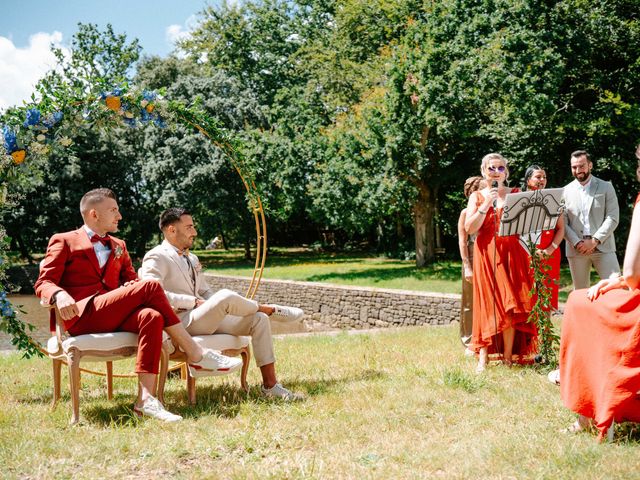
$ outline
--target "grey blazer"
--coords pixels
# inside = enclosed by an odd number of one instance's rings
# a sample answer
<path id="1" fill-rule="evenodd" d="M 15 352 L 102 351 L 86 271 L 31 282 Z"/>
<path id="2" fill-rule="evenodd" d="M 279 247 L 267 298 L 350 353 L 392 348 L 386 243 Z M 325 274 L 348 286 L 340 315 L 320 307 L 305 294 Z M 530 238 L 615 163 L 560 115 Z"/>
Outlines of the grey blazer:
<path id="1" fill-rule="evenodd" d="M 619 223 L 619 206 L 615 191 L 611 183 L 593 176 L 588 189 L 589 207 L 589 220 L 591 236 L 599 240 L 600 244 L 596 249 L 603 253 L 615 252 L 615 241 L 613 233 Z M 581 201 L 578 181 L 575 180 L 564 187 L 565 211 L 565 235 L 566 245 L 565 249 L 567 258 L 579 255 L 574 246 L 583 238 L 584 225 L 580 218 Z"/>

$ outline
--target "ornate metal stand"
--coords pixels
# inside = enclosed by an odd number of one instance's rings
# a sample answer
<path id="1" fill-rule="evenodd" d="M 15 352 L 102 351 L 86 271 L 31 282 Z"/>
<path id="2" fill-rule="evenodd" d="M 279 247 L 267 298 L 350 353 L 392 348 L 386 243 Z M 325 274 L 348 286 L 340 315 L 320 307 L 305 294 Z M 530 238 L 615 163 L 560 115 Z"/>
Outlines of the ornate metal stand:
<path id="1" fill-rule="evenodd" d="M 547 267 L 536 254 L 536 246 L 539 242 L 543 231 L 548 230 L 555 230 L 557 222 L 564 209 L 564 201 L 562 195 L 562 189 L 546 189 L 509 194 L 506 199 L 499 232 L 499 236 L 519 235 L 521 243 L 530 254 L 530 266 L 532 270 L 534 279 L 531 295 L 535 295 L 536 301 L 528 320 L 536 323 L 539 336 L 539 355 L 536 359 L 553 367 L 557 364 L 555 347 L 560 339 L 554 332 L 550 316 L 550 290 L 549 283 L 554 280 L 549 278 Z"/>

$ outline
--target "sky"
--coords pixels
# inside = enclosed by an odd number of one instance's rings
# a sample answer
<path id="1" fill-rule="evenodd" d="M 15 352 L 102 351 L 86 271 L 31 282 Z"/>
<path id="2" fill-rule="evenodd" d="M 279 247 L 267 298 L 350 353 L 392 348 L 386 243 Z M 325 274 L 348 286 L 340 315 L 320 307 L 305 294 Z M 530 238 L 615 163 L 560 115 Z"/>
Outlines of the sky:
<path id="1" fill-rule="evenodd" d="M 0 112 L 10 106 L 17 105 L 30 98 L 36 83 L 46 72 L 55 66 L 55 59 L 49 50 L 52 43 L 64 49 L 68 47 L 79 22 L 97 24 L 101 31 L 109 22 L 116 33 L 125 33 L 128 39 L 137 38 L 142 46 L 142 54 L 166 56 L 173 51 L 175 40 L 187 34 L 197 20 L 197 16 L 207 5 L 216 6 L 220 0 L 104 0 L 99 2 L 94 0 L 0 0 Z"/>

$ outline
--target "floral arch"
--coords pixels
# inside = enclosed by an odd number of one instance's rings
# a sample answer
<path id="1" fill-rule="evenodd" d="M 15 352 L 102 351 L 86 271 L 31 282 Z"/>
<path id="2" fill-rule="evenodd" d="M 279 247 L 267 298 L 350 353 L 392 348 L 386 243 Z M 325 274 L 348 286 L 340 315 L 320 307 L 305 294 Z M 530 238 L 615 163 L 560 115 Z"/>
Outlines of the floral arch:
<path id="1" fill-rule="evenodd" d="M 262 203 L 252 175 L 246 164 L 239 144 L 212 118 L 203 110 L 196 105 L 187 106 L 181 102 L 166 99 L 157 92 L 124 86 L 84 97 L 61 102 L 53 98 L 45 98 L 39 102 L 11 110 L 4 115 L 5 122 L 1 127 L 2 141 L 0 145 L 0 203 L 6 200 L 7 184 L 15 180 L 27 170 L 34 159 L 57 155 L 68 155 L 73 146 L 70 133 L 87 121 L 106 128 L 125 125 L 134 128 L 138 126 L 151 124 L 159 128 L 165 128 L 172 123 L 178 123 L 197 130 L 223 152 L 238 173 L 245 187 L 250 208 L 255 221 L 256 241 L 256 258 L 252 277 L 246 296 L 251 298 L 255 296 L 263 274 L 267 249 L 267 236 L 265 216 Z M 25 331 L 31 326 L 21 321 L 9 302 L 4 285 L 0 290 L 0 330 L 12 336 L 12 342 L 28 357 L 38 352 L 38 347 Z"/>

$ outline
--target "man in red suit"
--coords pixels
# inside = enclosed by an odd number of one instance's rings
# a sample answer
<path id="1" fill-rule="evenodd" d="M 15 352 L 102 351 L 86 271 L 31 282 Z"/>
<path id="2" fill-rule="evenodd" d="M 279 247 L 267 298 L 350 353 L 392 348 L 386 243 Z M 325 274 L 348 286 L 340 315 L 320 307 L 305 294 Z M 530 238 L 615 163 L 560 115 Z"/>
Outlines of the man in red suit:
<path id="1" fill-rule="evenodd" d="M 237 370 L 241 365 L 241 360 L 224 356 L 210 350 L 202 350 L 186 331 L 170 305 L 160 284 L 155 281 L 139 281 L 124 242 L 107 234 L 118 231 L 118 222 L 122 219 L 114 193 L 105 187 L 86 192 L 79 205 L 84 224 L 80 229 L 55 235 L 50 240 L 35 288 L 36 293 L 45 304 L 56 304 L 69 335 L 123 331 L 139 333 L 138 350 L 135 370 L 141 387 L 133 410 L 139 415 L 145 415 L 165 421 L 177 421 L 183 418 L 167 411 L 155 397 L 155 387 L 162 345 L 163 329 L 187 355 L 190 363 L 214 375 Z"/>

